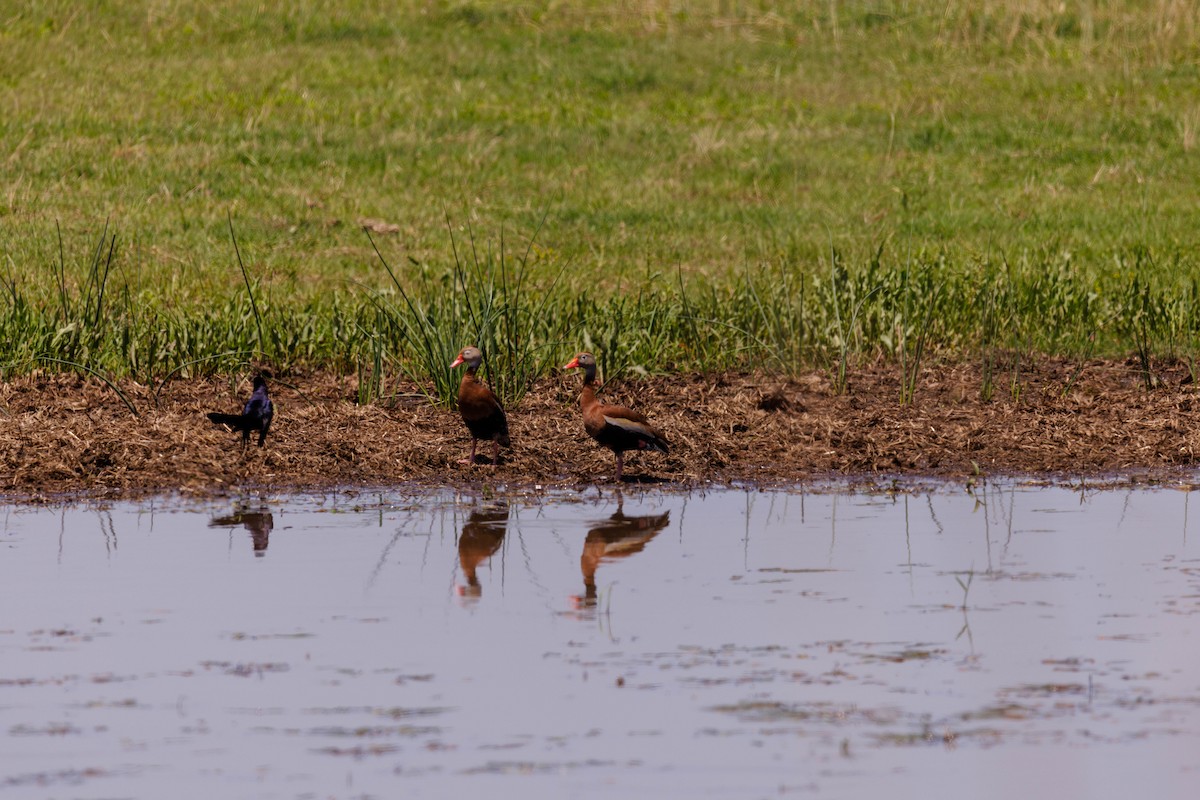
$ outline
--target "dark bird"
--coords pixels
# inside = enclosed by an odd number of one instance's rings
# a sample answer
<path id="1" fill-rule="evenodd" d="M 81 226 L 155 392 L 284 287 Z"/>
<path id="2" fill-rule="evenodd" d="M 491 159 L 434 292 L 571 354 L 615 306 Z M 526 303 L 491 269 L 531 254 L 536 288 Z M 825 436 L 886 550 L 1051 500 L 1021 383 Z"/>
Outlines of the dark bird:
<path id="1" fill-rule="evenodd" d="M 584 380 L 580 399 L 585 431 L 601 445 L 613 451 L 616 457 L 616 481 L 622 481 L 623 452 L 627 450 L 655 450 L 668 454 L 669 443 L 661 432 L 652 426 L 644 415 L 626 407 L 600 403 L 595 394 L 596 361 L 591 353 L 581 352 L 563 369 L 583 368 Z"/>
<path id="2" fill-rule="evenodd" d="M 457 403 L 462 418 L 472 436 L 470 455 L 459 463 L 475 463 L 476 448 L 479 440 L 489 440 L 493 442 L 492 466 L 497 466 L 499 458 L 499 449 L 502 445 L 506 447 L 511 445 L 506 415 L 503 408 L 491 390 L 475 376 L 483 360 L 482 352 L 476 347 L 468 346 L 461 351 L 450 366 L 454 368 L 465 363 L 468 367 L 460 383 Z"/>
<path id="3" fill-rule="evenodd" d="M 265 508 L 255 511 L 238 509 L 229 515 L 215 517 L 208 523 L 209 527 L 232 527 L 240 524 L 250 533 L 252 540 L 252 545 L 255 556 L 260 557 L 264 556 L 269 544 L 270 533 L 273 529 L 273 514 Z"/>
<path id="4" fill-rule="evenodd" d="M 233 430 L 242 432 L 243 447 L 247 445 L 251 431 L 259 431 L 258 446 L 262 448 L 273 417 L 273 406 L 268 394 L 265 379 L 260 375 L 256 375 L 253 380 L 254 391 L 245 405 L 242 414 L 228 414 L 210 411 L 207 416 L 214 424 L 227 426 Z"/>

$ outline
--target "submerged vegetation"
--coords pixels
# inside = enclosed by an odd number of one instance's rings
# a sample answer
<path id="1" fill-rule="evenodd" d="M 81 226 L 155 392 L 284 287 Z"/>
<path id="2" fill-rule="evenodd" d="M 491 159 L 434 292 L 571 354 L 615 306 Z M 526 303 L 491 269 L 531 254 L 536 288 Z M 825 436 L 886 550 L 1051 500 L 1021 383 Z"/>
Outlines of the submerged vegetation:
<path id="1" fill-rule="evenodd" d="M 580 4 L 343 0 L 247 5 L 185 2 L 86 6 L 48 1 L 13 11 L 0 34 L 0 160 L 8 177 L 0 204 L 0 363 L 6 373 L 67 368 L 144 381 L 268 365 L 277 370 L 318 367 L 357 374 L 359 401 L 387 400 L 401 376 L 416 379 L 436 402 L 450 402 L 455 382 L 448 365 L 463 344 L 478 343 L 487 356 L 483 373 L 508 404 L 581 346 L 595 351 L 608 380 L 648 370 L 827 369 L 835 392 L 852 390 L 854 365 L 883 358 L 896 364 L 900 404 L 919 402 L 921 369 L 938 357 L 979 362 L 982 398 L 1022 392 L 1022 370 L 1039 355 L 1130 357 L 1145 386 L 1156 386 L 1155 359 L 1195 360 L 1200 344 L 1200 212 L 1193 199 L 1200 177 L 1200 10 L 1186 2 L 847 0 L 818 4 L 743 2 Z"/>

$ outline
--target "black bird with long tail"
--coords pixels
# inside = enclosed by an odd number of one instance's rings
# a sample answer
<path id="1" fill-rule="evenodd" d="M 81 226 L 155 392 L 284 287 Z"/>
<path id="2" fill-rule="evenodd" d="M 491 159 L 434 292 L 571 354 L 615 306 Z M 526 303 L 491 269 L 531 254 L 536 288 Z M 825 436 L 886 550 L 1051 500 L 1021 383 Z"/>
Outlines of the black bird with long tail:
<path id="1" fill-rule="evenodd" d="M 260 375 L 256 375 L 253 380 L 254 389 L 241 414 L 229 414 L 211 411 L 207 416 L 214 424 L 227 426 L 233 430 L 242 432 L 243 447 L 247 445 L 252 431 L 259 431 L 258 446 L 263 447 L 273 416 L 273 406 L 267 388 L 265 379 Z"/>

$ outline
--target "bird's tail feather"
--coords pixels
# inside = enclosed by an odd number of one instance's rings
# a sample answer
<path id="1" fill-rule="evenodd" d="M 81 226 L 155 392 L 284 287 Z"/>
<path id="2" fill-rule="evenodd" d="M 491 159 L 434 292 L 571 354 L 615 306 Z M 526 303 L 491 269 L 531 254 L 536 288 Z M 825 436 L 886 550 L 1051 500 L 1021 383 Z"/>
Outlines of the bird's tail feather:
<path id="1" fill-rule="evenodd" d="M 667 454 L 669 445 L 667 441 L 659 436 L 652 438 L 643 438 L 638 441 L 638 449 L 647 450 L 652 450 Z"/>
<path id="2" fill-rule="evenodd" d="M 243 415 L 231 414 L 215 412 L 211 412 L 206 415 L 214 424 L 221 425 L 226 425 L 235 430 L 242 430 L 245 426 L 245 420 Z"/>

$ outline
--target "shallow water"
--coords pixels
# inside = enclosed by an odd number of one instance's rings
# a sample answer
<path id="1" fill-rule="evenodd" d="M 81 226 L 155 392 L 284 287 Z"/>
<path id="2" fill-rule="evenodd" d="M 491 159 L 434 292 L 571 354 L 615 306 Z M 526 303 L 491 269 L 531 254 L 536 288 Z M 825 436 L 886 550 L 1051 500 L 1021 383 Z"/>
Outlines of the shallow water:
<path id="1" fill-rule="evenodd" d="M 971 494 L 951 487 L 925 495 L 726 491 L 687 495 L 634 492 L 511 498 L 507 503 L 453 494 L 286 496 L 200 505 L 180 501 L 0 511 L 0 794 L 35 797 L 514 797 L 1127 797 L 1192 797 L 1200 783 L 1200 550 L 1185 491 L 1089 491 L 996 484 Z"/>

